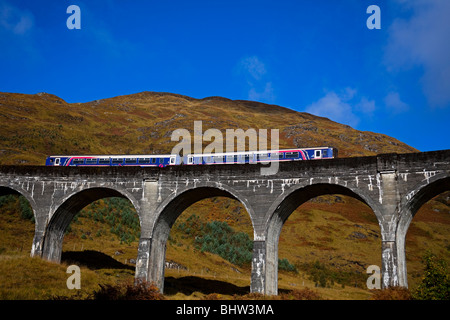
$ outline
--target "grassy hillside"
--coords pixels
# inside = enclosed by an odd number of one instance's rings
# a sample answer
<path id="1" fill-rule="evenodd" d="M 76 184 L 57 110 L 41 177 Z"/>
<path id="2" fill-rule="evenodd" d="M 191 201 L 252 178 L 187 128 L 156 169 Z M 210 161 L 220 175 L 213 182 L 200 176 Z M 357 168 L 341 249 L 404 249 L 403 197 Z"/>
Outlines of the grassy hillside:
<path id="1" fill-rule="evenodd" d="M 378 153 L 396 152 L 400 153 L 418 151 L 394 138 L 378 133 L 363 132 L 327 119 L 277 106 L 248 101 L 237 101 L 216 97 L 196 99 L 174 94 L 147 92 L 137 94 L 122 96 L 85 103 L 67 103 L 62 99 L 50 94 L 29 95 L 25 94 L 0 93 L 0 118 L 2 122 L 0 129 L 0 164 L 43 164 L 48 154 L 149 154 L 169 153 L 177 142 L 171 142 L 171 132 L 181 127 L 193 133 L 194 120 L 202 120 L 203 132 L 210 128 L 220 129 L 225 137 L 225 129 L 279 129 L 281 148 L 322 146 L 338 147 L 341 157 L 368 155 L 374 155 Z M 205 141 L 204 146 L 210 143 Z"/>
<path id="2" fill-rule="evenodd" d="M 341 158 L 390 152 L 412 152 L 416 150 L 395 139 L 379 133 L 361 132 L 327 119 L 277 106 L 247 101 L 235 101 L 218 97 L 199 99 L 165 93 L 142 92 L 137 94 L 83 103 L 69 103 L 51 94 L 32 95 L 0 93 L 0 164 L 42 165 L 48 154 L 118 154 L 169 153 L 176 143 L 169 140 L 174 129 L 183 128 L 193 131 L 193 120 L 203 120 L 203 132 L 209 128 L 226 129 L 280 129 L 280 147 L 306 147 L 324 145 L 338 147 Z M 70 296 L 74 293 L 66 288 L 67 265 L 74 263 L 82 267 L 82 295 L 86 296 L 101 285 L 133 280 L 139 233 L 137 217 L 131 204 L 121 199 L 102 199 L 83 209 L 67 230 L 63 245 L 63 263 L 59 265 L 29 258 L 34 230 L 34 225 L 25 201 L 17 196 L 0 197 L 0 299 L 46 299 L 56 295 Z M 355 199 L 336 195 L 314 199 L 302 205 L 287 220 L 280 235 L 279 254 L 280 264 L 279 283 L 280 293 L 309 288 L 325 299 L 368 299 L 372 294 L 365 286 L 367 265 L 381 265 L 381 243 L 377 221 L 371 209 Z M 198 201 L 183 213 L 172 228 L 167 246 L 165 295 L 170 299 L 200 299 L 216 293 L 222 298 L 248 294 L 251 268 L 247 254 L 253 235 L 250 219 L 244 207 L 237 201 L 220 197 Z M 448 234 L 450 230 L 449 197 L 448 192 L 425 204 L 414 219 L 409 231 L 406 244 L 409 282 L 412 287 L 417 285 L 423 273 L 422 256 L 428 249 L 450 262 Z"/>
<path id="3" fill-rule="evenodd" d="M 86 297 L 99 288 L 99 284 L 114 284 L 133 280 L 138 241 L 132 240 L 124 241 L 123 234 L 133 235 L 136 230 L 133 225 L 124 223 L 124 216 L 116 212 L 116 206 L 109 200 L 100 200 L 83 210 L 72 223 L 64 238 L 62 265 L 55 264 L 28 257 L 35 225 L 28 217 L 19 215 L 22 209 L 18 196 L 9 196 L 0 206 L 0 299 L 47 299 L 56 296 L 71 296 L 76 294 L 66 288 L 66 267 L 71 264 L 78 264 L 82 270 L 82 289 L 79 294 Z M 306 203 L 293 213 L 283 228 L 280 240 L 279 258 L 294 269 L 280 267 L 279 280 L 280 293 L 311 288 L 323 299 L 369 299 L 372 293 L 365 287 L 367 266 L 373 264 L 380 265 L 381 256 L 377 222 L 368 207 L 351 199 L 344 199 L 339 196 L 328 196 Z M 242 242 L 251 237 L 250 221 L 237 202 L 227 199 L 216 198 L 211 201 L 203 200 L 188 208 L 177 221 L 171 231 L 167 247 L 165 296 L 169 299 L 202 299 L 213 293 L 219 294 L 221 298 L 229 299 L 237 295 L 245 295 L 249 293 L 251 267 L 247 261 L 233 263 L 225 258 L 203 249 L 197 239 L 208 234 L 204 225 L 219 220 L 236 234 L 246 234 Z M 428 249 L 448 261 L 449 246 L 447 237 L 450 225 L 448 207 L 437 201 L 430 201 L 415 218 L 407 238 L 407 257 L 410 286 L 415 288 L 423 275 L 422 257 Z M 113 224 L 110 218 L 114 213 L 116 218 Z M 127 201 L 120 206 L 127 207 Z"/>

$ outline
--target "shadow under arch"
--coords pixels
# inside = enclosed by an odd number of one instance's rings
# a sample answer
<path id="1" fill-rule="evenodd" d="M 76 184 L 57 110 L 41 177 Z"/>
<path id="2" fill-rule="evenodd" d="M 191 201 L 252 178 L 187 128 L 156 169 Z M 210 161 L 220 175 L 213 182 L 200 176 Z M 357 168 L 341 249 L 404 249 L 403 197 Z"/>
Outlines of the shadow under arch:
<path id="1" fill-rule="evenodd" d="M 43 245 L 42 258 L 59 263 L 61 261 L 62 245 L 65 232 L 70 223 L 79 211 L 91 203 L 104 198 L 115 197 L 123 198 L 129 200 L 136 208 L 134 200 L 123 192 L 116 189 L 101 187 L 95 187 L 82 190 L 71 195 L 61 203 L 51 217 L 44 234 Z"/>
<path id="2" fill-rule="evenodd" d="M 164 272 L 165 266 L 166 244 L 169 237 L 170 231 L 176 220 L 187 208 L 197 202 L 208 198 L 217 197 L 224 197 L 239 201 L 244 206 L 252 222 L 252 209 L 246 201 L 235 191 L 228 187 L 222 185 L 220 188 L 216 186 L 201 186 L 189 189 L 173 197 L 165 203 L 161 204 L 162 209 L 157 218 L 153 227 L 152 233 L 150 253 L 150 259 L 152 262 L 149 266 L 149 280 L 155 283 L 162 293 L 164 289 Z"/>
<path id="3" fill-rule="evenodd" d="M 282 228 L 285 222 L 292 213 L 300 206 L 304 203 L 316 197 L 327 195 L 338 194 L 355 198 L 368 206 L 373 211 L 379 223 L 381 214 L 379 212 L 378 206 L 370 197 L 359 191 L 357 192 L 347 187 L 337 184 L 318 183 L 305 186 L 298 186 L 288 190 L 289 194 L 276 202 L 276 208 L 273 212 L 268 221 L 265 234 L 266 244 L 265 290 L 266 294 L 275 295 L 278 293 L 278 248 L 279 240 Z"/>
<path id="4" fill-rule="evenodd" d="M 399 281 L 399 286 L 408 287 L 406 259 L 405 253 L 406 245 L 406 236 L 410 225 L 415 215 L 424 204 L 443 192 L 450 191 L 450 175 L 447 173 L 442 174 L 430 178 L 430 183 L 424 186 L 415 186 L 412 190 L 418 190 L 410 199 L 406 198 L 406 203 L 403 203 L 401 213 L 396 232 L 396 238 L 398 261 L 399 275 L 398 273 Z"/>

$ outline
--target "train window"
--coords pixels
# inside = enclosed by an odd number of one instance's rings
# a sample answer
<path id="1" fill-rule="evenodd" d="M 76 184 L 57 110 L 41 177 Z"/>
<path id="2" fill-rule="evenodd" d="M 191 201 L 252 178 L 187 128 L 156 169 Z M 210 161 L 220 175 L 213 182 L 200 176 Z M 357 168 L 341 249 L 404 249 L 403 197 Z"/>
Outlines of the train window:
<path id="1" fill-rule="evenodd" d="M 209 162 L 207 163 L 211 162 L 211 157 L 209 156 L 205 157 L 203 157 L 204 162 Z"/>
<path id="2" fill-rule="evenodd" d="M 157 159 L 155 158 L 151 158 L 151 163 L 154 164 L 155 164 Z"/>
<path id="3" fill-rule="evenodd" d="M 150 162 L 150 158 L 139 158 L 138 161 L 139 164 L 148 164 Z"/>
<path id="4" fill-rule="evenodd" d="M 159 161 L 160 164 L 164 163 L 164 158 L 160 158 Z"/>
<path id="5" fill-rule="evenodd" d="M 84 164 L 84 159 L 74 159 L 73 162 L 74 165 L 77 165 Z"/>
<path id="6" fill-rule="evenodd" d="M 224 162 L 224 156 L 214 156 L 214 160 L 217 164 L 218 163 Z"/>
<path id="7" fill-rule="evenodd" d="M 86 164 L 97 164 L 97 159 L 95 158 L 88 158 L 90 159 L 86 159 Z"/>
<path id="8" fill-rule="evenodd" d="M 267 157 L 269 157 L 267 153 L 263 153 L 261 154 L 257 154 L 257 160 L 265 160 L 269 158 Z"/>
<path id="9" fill-rule="evenodd" d="M 108 158 L 102 158 L 100 159 L 99 160 L 99 164 L 108 164 L 110 163 L 110 159 Z"/>
<path id="10" fill-rule="evenodd" d="M 126 158 L 125 161 L 126 164 L 135 164 L 137 159 L 135 158 Z"/>
<path id="11" fill-rule="evenodd" d="M 119 164 L 123 163 L 123 159 L 121 158 L 113 158 L 112 161 L 113 164 Z"/>
<path id="12" fill-rule="evenodd" d="M 297 158 L 299 157 L 299 153 L 297 152 L 286 152 L 285 155 L 286 158 Z"/>
<path id="13" fill-rule="evenodd" d="M 316 150 L 315 153 L 315 157 L 321 157 L 321 150 Z"/>

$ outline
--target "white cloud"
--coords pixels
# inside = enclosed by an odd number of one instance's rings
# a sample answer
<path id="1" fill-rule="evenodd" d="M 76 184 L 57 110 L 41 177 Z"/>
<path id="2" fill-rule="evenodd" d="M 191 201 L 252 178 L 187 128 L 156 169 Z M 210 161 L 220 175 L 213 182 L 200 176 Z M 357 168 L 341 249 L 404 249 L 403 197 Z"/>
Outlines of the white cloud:
<path id="1" fill-rule="evenodd" d="M 33 28 L 34 24 L 34 18 L 32 14 L 28 11 L 20 9 L 4 1 L 0 1 L 0 28 L 6 30 L 6 31 L 19 36 L 26 35 Z"/>
<path id="2" fill-rule="evenodd" d="M 268 72 L 265 63 L 261 61 L 260 57 L 254 56 L 248 56 L 250 57 L 245 57 L 240 60 L 237 65 L 237 70 L 239 74 L 244 76 L 246 80 L 246 85 L 249 87 L 248 92 L 248 99 L 250 100 L 266 102 L 271 103 L 275 101 L 275 97 L 273 85 L 271 81 L 267 80 Z"/>
<path id="3" fill-rule="evenodd" d="M 266 69 L 265 64 L 261 62 L 257 56 L 250 56 L 252 57 L 248 57 L 241 59 L 240 64 L 241 68 L 250 74 L 253 79 L 257 80 L 261 80 L 262 76 L 266 74 Z"/>
<path id="4" fill-rule="evenodd" d="M 305 111 L 315 115 L 325 117 L 337 122 L 355 127 L 359 124 L 362 118 L 367 118 L 372 116 L 376 109 L 375 100 L 370 100 L 364 96 L 360 97 L 358 94 L 356 89 L 348 87 L 337 93 L 333 91 L 327 93 L 320 99 L 306 107 Z"/>
<path id="5" fill-rule="evenodd" d="M 273 101 L 275 97 L 271 82 L 267 82 L 263 91 L 262 92 L 258 92 L 254 89 L 256 88 L 251 88 L 248 95 L 249 100 L 262 101 Z"/>
<path id="6" fill-rule="evenodd" d="M 396 114 L 404 112 L 408 110 L 409 106 L 401 100 L 399 95 L 398 92 L 391 92 L 385 97 L 384 101 L 386 106 L 390 112 Z"/>
<path id="7" fill-rule="evenodd" d="M 343 94 L 339 95 L 334 92 L 328 92 L 325 96 L 321 98 L 317 101 L 306 107 L 305 111 L 312 114 L 319 116 L 326 117 L 334 121 L 352 126 L 356 126 L 359 122 L 359 118 L 354 114 L 351 105 L 347 101 L 354 97 L 352 93 L 349 98 L 348 92 Z"/>
<path id="8" fill-rule="evenodd" d="M 409 19 L 396 19 L 389 28 L 389 38 L 385 54 L 385 60 L 390 70 L 395 70 L 410 69 L 417 66 L 423 68 L 423 75 L 421 82 L 425 94 L 430 104 L 437 106 L 450 106 L 450 1 L 446 0 L 413 0 L 409 1 L 400 1 L 403 7 L 411 10 L 412 14 Z"/>
<path id="9" fill-rule="evenodd" d="M 369 100 L 365 97 L 362 97 L 360 102 L 357 104 L 356 105 L 356 109 L 369 116 L 371 116 L 374 112 L 376 108 L 374 100 Z"/>

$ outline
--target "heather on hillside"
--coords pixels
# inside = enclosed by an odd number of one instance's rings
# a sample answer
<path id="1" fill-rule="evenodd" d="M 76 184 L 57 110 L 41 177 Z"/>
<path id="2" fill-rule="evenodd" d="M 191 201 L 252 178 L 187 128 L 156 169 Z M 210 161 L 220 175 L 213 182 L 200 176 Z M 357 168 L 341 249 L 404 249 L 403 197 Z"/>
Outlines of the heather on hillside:
<path id="1" fill-rule="evenodd" d="M 360 131 L 324 118 L 278 106 L 250 101 L 233 100 L 217 97 L 197 99 L 170 93 L 142 92 L 139 93 L 82 103 L 68 103 L 54 95 L 46 94 L 30 94 L 0 93 L 0 100 L 4 121 L 0 129 L 0 164 L 43 165 L 47 156 L 54 154 L 151 154 L 170 153 L 176 142 L 171 140 L 172 131 L 182 128 L 193 133 L 194 121 L 202 120 L 202 132 L 212 128 L 220 130 L 225 137 L 226 129 L 269 129 L 279 129 L 279 148 L 330 146 L 338 148 L 340 157 L 372 155 L 393 152 L 413 152 L 417 150 L 391 137 L 377 133 Z M 203 141 L 204 149 L 211 141 Z"/>
<path id="2" fill-rule="evenodd" d="M 253 246 L 253 242 L 247 234 L 243 232 L 238 232 L 229 226 L 226 222 L 220 221 L 202 222 L 198 215 L 191 215 L 186 221 L 177 225 L 177 228 L 185 234 L 193 236 L 196 249 L 202 252 L 208 252 L 216 254 L 228 261 L 238 266 L 250 265 L 252 260 Z M 279 269 L 281 270 L 297 272 L 297 268 L 284 258 L 279 260 Z"/>
<path id="3" fill-rule="evenodd" d="M 78 217 L 91 218 L 96 223 L 104 223 L 108 225 L 110 233 L 115 234 L 120 241 L 128 244 L 139 240 L 140 234 L 140 227 L 139 218 L 131 202 L 122 198 L 113 198 L 100 199 L 86 207 L 77 214 L 72 221 L 72 223 L 78 223 Z M 94 236 L 99 236 L 103 233 L 100 228 Z M 72 230 L 70 224 L 65 233 L 70 233 Z M 84 240 L 88 235 L 84 233 L 81 236 Z"/>

